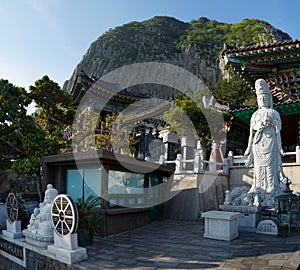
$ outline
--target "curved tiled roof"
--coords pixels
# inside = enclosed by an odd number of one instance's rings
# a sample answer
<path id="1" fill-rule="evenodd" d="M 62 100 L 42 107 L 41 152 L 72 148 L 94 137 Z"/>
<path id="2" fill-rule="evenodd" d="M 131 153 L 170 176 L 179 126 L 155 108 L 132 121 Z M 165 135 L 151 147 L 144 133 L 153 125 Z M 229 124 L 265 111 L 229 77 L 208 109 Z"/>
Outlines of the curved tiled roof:
<path id="1" fill-rule="evenodd" d="M 274 109 L 278 111 L 281 115 L 288 115 L 299 114 L 300 110 L 300 101 L 298 100 L 287 100 L 283 102 L 278 102 L 273 105 Z M 244 106 L 242 107 L 230 110 L 231 114 L 232 113 L 237 117 L 244 121 L 245 123 L 249 124 L 250 120 L 251 117 L 253 113 L 259 107 L 255 106 Z"/>
<path id="2" fill-rule="evenodd" d="M 255 81 L 260 78 L 265 79 L 268 83 L 273 96 L 278 100 L 300 100 L 300 40 L 290 41 L 279 42 L 262 45 L 249 46 L 238 48 L 225 45 L 222 54 L 226 64 L 230 65 L 235 73 L 245 80 L 251 87 L 253 90 Z"/>
<path id="3" fill-rule="evenodd" d="M 87 91 L 92 85 L 96 85 L 97 91 L 101 91 L 104 93 L 116 93 L 113 95 L 113 99 L 118 100 L 123 100 L 125 103 L 125 100 L 130 100 L 135 101 L 141 99 L 149 98 L 149 95 L 143 94 L 133 93 L 126 90 L 128 89 L 122 89 L 120 85 L 116 83 L 106 82 L 108 81 L 101 80 L 93 76 L 91 77 L 85 74 L 83 70 L 78 73 L 75 81 L 70 93 L 73 95 L 74 103 L 75 105 L 79 103 L 82 98 Z"/>
<path id="4" fill-rule="evenodd" d="M 226 44 L 223 52 L 222 55 L 225 53 L 229 54 L 236 53 L 240 53 L 249 51 L 253 51 L 267 49 L 271 49 L 283 47 L 287 47 L 291 46 L 292 47 L 296 46 L 296 47 L 300 45 L 300 41 L 296 40 L 287 40 L 287 41 L 271 43 L 258 45 L 253 45 L 244 47 L 236 48 L 238 47 L 229 46 Z M 226 47 L 227 45 L 227 49 Z"/>

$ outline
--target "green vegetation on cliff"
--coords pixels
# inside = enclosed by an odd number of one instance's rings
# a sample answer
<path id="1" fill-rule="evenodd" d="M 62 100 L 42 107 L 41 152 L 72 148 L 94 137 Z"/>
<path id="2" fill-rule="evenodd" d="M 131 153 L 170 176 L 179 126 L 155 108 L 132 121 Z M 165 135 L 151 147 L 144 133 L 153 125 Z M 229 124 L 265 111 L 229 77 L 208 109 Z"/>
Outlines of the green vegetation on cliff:
<path id="1" fill-rule="evenodd" d="M 111 42 L 110 46 L 125 52 L 125 56 L 129 57 L 134 61 L 137 57 L 139 51 L 143 51 L 144 54 L 172 54 L 177 51 L 177 42 L 179 39 L 185 32 L 190 25 L 170 17 L 154 17 L 153 19 L 141 22 L 132 22 L 109 30 L 105 34 L 98 38 L 97 42 Z"/>
<path id="2" fill-rule="evenodd" d="M 268 43 L 275 42 L 280 35 L 284 39 L 291 39 L 288 35 L 279 30 L 272 27 L 269 23 L 256 19 L 246 19 L 239 23 L 234 24 L 222 23 L 202 17 L 202 18 L 191 22 L 190 27 L 185 36 L 181 38 L 182 45 L 185 45 L 197 42 L 202 44 L 206 46 L 221 46 L 224 42 L 231 45 L 239 47 L 253 45 L 263 43 Z"/>
<path id="3" fill-rule="evenodd" d="M 160 16 L 141 22 L 132 22 L 109 30 L 93 42 L 85 55 L 74 71 L 70 80 L 65 83 L 63 90 L 70 91 L 77 75 L 79 71 L 83 70 L 89 76 L 94 76 L 98 78 L 119 67 L 135 63 L 154 61 L 168 63 L 181 67 L 191 72 L 200 78 L 208 85 L 215 86 L 217 82 L 224 78 L 224 67 L 220 67 L 220 62 L 219 55 L 223 48 L 224 43 L 233 46 L 245 46 L 289 40 L 291 39 L 289 35 L 275 28 L 268 23 L 257 19 L 246 19 L 239 23 L 231 24 L 220 22 L 202 17 L 189 23 L 183 22 L 175 18 L 164 16 Z"/>
<path id="4" fill-rule="evenodd" d="M 239 23 L 233 24 L 223 23 L 208 19 L 204 17 L 202 17 L 197 20 L 192 21 L 188 30 L 185 35 L 181 36 L 181 40 L 180 44 L 183 49 L 187 48 L 190 46 L 196 45 L 197 51 L 200 55 L 211 52 L 216 54 L 211 54 L 211 57 L 216 60 L 218 56 L 215 52 L 220 50 L 223 46 L 224 43 L 237 47 L 248 46 L 259 44 L 271 43 L 288 39 L 291 39 L 288 35 L 273 27 L 269 23 L 256 19 L 246 19 Z"/>

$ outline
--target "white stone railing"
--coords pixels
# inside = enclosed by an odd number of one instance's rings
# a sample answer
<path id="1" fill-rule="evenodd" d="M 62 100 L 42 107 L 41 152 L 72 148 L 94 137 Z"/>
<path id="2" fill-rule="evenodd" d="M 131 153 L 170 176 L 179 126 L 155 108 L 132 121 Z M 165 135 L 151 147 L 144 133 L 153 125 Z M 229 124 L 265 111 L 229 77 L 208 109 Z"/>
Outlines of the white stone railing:
<path id="1" fill-rule="evenodd" d="M 196 154 L 195 159 L 183 160 L 181 154 L 178 154 L 176 159 L 171 161 L 166 161 L 162 155 L 160 158 L 159 164 L 175 164 L 175 174 L 187 174 L 202 173 L 206 171 L 210 172 L 211 173 L 228 173 L 229 169 L 228 160 L 224 158 L 224 162 L 217 162 L 212 158 L 210 161 L 206 160 L 200 159 L 200 156 Z M 185 170 L 187 164 L 193 164 L 193 170 Z M 220 167 L 220 169 L 217 168 Z"/>
<path id="2" fill-rule="evenodd" d="M 296 148 L 294 152 L 284 152 L 284 156 L 295 156 L 296 164 L 299 164 L 300 162 L 300 146 L 296 146 Z"/>
<path id="3" fill-rule="evenodd" d="M 237 156 L 234 156 L 232 151 L 229 151 L 228 158 L 227 156 L 229 167 L 232 168 L 240 167 L 244 167 L 246 166 L 247 158 L 249 157 L 241 155 Z"/>
<path id="4" fill-rule="evenodd" d="M 246 165 L 247 159 L 248 157 L 243 155 L 239 155 L 235 156 L 233 155 L 232 151 L 230 151 L 227 158 L 228 160 L 229 167 L 232 168 L 245 167 Z M 295 156 L 296 164 L 299 164 L 300 162 L 300 146 L 296 146 L 296 148 L 294 152 L 284 152 L 284 156 Z M 287 163 L 290 164 L 292 163 Z"/>

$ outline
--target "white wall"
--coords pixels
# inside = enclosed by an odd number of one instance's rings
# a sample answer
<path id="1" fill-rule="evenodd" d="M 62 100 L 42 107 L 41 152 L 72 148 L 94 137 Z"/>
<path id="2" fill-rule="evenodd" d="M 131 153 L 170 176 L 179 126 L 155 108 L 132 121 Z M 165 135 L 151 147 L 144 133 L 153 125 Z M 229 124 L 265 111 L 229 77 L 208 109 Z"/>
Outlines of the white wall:
<path id="1" fill-rule="evenodd" d="M 229 182 L 230 190 L 237 186 L 246 186 L 251 187 L 251 186 L 253 182 L 253 168 L 250 168 L 243 167 L 239 168 L 231 168 L 230 171 Z M 290 187 L 293 191 L 300 192 L 300 164 L 296 164 L 294 163 L 292 164 L 283 164 L 283 170 L 286 176 L 290 179 L 292 183 Z"/>

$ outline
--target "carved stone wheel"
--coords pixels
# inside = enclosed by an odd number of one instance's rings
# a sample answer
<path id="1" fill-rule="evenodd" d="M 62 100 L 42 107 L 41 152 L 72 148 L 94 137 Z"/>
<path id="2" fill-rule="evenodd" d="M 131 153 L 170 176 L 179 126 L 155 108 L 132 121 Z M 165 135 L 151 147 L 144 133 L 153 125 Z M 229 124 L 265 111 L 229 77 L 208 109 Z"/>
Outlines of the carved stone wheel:
<path id="1" fill-rule="evenodd" d="M 18 201 L 14 193 L 9 193 L 6 200 L 6 209 L 9 223 L 11 224 L 18 219 L 19 208 Z"/>
<path id="2" fill-rule="evenodd" d="M 56 196 L 53 202 L 52 206 L 51 217 L 53 224 L 55 232 L 60 236 L 65 236 L 76 232 L 77 231 L 78 223 L 78 213 L 77 208 L 75 204 L 71 198 L 68 195 L 62 194 Z"/>

